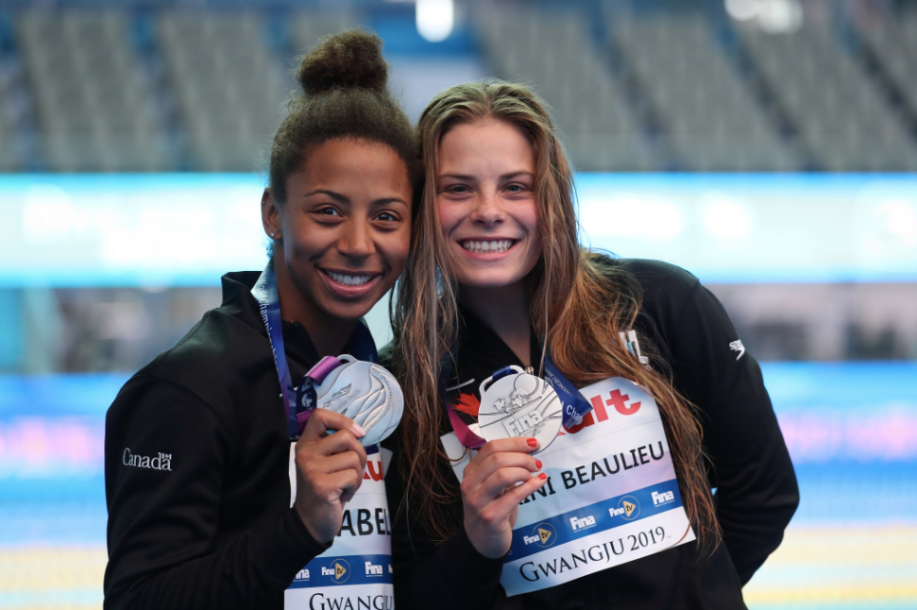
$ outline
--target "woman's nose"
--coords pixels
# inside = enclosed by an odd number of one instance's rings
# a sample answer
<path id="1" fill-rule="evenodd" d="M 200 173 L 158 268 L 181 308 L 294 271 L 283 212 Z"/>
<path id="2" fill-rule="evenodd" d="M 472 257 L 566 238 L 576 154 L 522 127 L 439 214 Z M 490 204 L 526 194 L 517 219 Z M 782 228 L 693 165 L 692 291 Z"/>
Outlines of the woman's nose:
<path id="1" fill-rule="evenodd" d="M 368 221 L 360 219 L 350 219 L 345 225 L 343 233 L 339 239 L 338 246 L 339 251 L 343 254 L 355 258 L 364 258 L 369 256 L 374 253 L 375 247 L 372 238 L 371 228 Z"/>
<path id="2" fill-rule="evenodd" d="M 490 225 L 502 222 L 504 213 L 500 201 L 496 194 L 492 193 L 482 193 L 480 197 L 476 198 L 474 207 L 472 211 L 471 218 L 474 222 Z"/>

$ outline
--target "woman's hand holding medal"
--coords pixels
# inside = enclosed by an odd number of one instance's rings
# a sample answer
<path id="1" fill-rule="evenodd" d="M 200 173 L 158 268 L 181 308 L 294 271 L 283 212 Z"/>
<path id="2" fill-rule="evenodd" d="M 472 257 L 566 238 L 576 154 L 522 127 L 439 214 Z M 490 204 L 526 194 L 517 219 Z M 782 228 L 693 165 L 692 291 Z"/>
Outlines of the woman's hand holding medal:
<path id="1" fill-rule="evenodd" d="M 541 462 L 529 454 L 538 450 L 538 441 L 533 438 L 518 437 L 494 440 L 485 444 L 465 469 L 461 489 L 464 508 L 464 528 L 472 544 L 482 555 L 492 558 L 502 557 L 508 552 L 512 539 L 512 530 L 518 514 L 518 503 L 542 487 L 548 478 L 545 474 L 534 475 L 541 467 Z"/>
<path id="2" fill-rule="evenodd" d="M 365 450 L 358 439 L 366 434 L 360 426 L 344 415 L 325 409 L 316 409 L 311 415 L 295 448 L 295 460 L 297 471 L 297 481 L 295 507 L 304 524 L 315 540 L 321 543 L 330 542 L 340 530 L 343 518 L 343 507 L 354 495 L 361 485 L 367 458 Z"/>

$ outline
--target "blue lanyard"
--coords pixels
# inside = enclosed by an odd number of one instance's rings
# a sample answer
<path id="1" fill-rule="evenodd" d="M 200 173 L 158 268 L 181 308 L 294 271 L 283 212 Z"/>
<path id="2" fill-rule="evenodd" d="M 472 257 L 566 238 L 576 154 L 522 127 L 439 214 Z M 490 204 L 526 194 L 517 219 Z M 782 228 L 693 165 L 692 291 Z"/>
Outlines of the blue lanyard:
<path id="1" fill-rule="evenodd" d="M 271 348 L 281 390 L 281 396 L 287 420 L 288 434 L 291 441 L 298 439 L 301 434 L 310 413 L 316 406 L 315 384 L 320 384 L 330 370 L 341 363 L 335 358 L 324 358 L 306 374 L 298 387 L 293 385 L 285 354 L 279 300 L 275 275 L 270 261 L 251 290 L 252 294 L 259 303 L 259 308 Z M 368 328 L 361 319 L 345 350 L 359 360 L 378 363 L 378 356 L 374 341 Z"/>
<path id="2" fill-rule="evenodd" d="M 582 423 L 584 416 L 590 412 L 593 408 L 578 389 L 554 366 L 549 357 L 546 356 L 544 361 L 545 377 L 557 393 L 563 406 L 563 427 L 568 430 Z"/>

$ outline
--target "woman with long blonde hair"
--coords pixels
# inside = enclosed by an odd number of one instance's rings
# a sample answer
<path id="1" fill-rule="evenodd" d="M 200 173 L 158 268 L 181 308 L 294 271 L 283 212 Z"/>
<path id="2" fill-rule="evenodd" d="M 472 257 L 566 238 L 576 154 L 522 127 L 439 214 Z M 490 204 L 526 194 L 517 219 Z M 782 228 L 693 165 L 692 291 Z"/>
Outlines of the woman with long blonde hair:
<path id="1" fill-rule="evenodd" d="M 794 473 L 756 362 L 746 353 L 720 303 L 685 270 L 657 261 L 613 259 L 581 248 L 573 198 L 572 172 L 545 105 L 526 86 L 493 82 L 461 84 L 438 95 L 423 112 L 418 127 L 427 180 L 415 227 L 420 234 L 399 285 L 392 316 L 396 335 L 389 356 L 404 388 L 406 406 L 387 483 L 393 519 L 395 587 L 399 608 L 744 608 L 740 588 L 777 546 L 799 500 Z M 533 395 L 549 397 L 543 377 L 557 390 L 559 408 L 533 414 Z"/>

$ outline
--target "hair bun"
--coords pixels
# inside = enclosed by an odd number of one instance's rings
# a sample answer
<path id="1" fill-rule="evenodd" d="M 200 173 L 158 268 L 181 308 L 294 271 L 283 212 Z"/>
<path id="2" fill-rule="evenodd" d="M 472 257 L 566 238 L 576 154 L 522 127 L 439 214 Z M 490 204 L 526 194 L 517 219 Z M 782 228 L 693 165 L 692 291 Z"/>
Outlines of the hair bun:
<path id="1" fill-rule="evenodd" d="M 337 88 L 364 88 L 384 94 L 386 88 L 388 67 L 382 56 L 382 41 L 377 35 L 358 30 L 352 30 L 324 38 L 317 47 L 304 56 L 296 75 L 306 95 L 314 95 Z"/>

